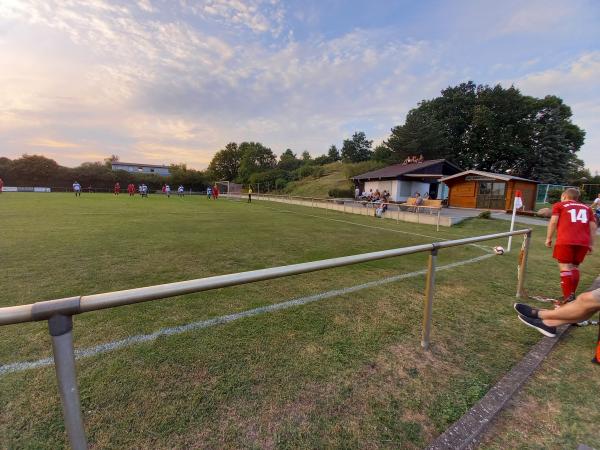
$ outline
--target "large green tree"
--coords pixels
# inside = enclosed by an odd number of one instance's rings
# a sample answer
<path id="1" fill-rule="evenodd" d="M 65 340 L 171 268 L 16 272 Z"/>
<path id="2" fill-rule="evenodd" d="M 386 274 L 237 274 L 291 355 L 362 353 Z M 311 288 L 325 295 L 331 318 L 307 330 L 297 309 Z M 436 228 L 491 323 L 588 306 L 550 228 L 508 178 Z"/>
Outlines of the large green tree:
<path id="1" fill-rule="evenodd" d="M 214 156 L 209 165 L 208 170 L 211 176 L 218 180 L 234 180 L 238 177 L 242 156 L 242 151 L 234 141 L 226 145 L 224 149 L 219 150 Z"/>
<path id="2" fill-rule="evenodd" d="M 292 171 L 298 168 L 302 164 L 301 160 L 297 158 L 296 154 L 294 154 L 292 150 L 288 148 L 281 154 L 280 159 L 278 164 L 278 168 L 287 171 Z"/>
<path id="3" fill-rule="evenodd" d="M 328 150 L 328 151 L 327 155 L 331 163 L 332 162 L 339 161 L 341 158 L 340 153 L 336 146 L 332 144 Z"/>
<path id="4" fill-rule="evenodd" d="M 343 142 L 343 146 L 341 152 L 342 159 L 346 162 L 359 162 L 369 160 L 373 153 L 371 149 L 373 140 L 368 140 L 365 133 L 361 131 L 362 132 L 355 132 L 351 139 L 345 139 Z"/>
<path id="5" fill-rule="evenodd" d="M 244 182 L 248 182 L 252 173 L 262 172 L 276 168 L 277 160 L 271 149 L 258 142 L 244 142 L 239 145 L 239 151 L 241 152 L 241 156 L 238 179 Z"/>
<path id="6" fill-rule="evenodd" d="M 393 152 L 395 160 L 401 160 L 409 155 L 422 154 L 426 159 L 447 158 L 466 169 L 476 169 L 534 178 L 546 182 L 557 183 L 566 181 L 574 171 L 578 163 L 576 153 L 583 143 L 585 132 L 571 122 L 572 110 L 557 97 L 550 96 L 540 99 L 523 95 L 514 87 L 475 85 L 472 81 L 444 89 L 438 98 L 423 101 L 407 114 L 405 124 L 393 128 L 391 136 L 384 144 Z"/>

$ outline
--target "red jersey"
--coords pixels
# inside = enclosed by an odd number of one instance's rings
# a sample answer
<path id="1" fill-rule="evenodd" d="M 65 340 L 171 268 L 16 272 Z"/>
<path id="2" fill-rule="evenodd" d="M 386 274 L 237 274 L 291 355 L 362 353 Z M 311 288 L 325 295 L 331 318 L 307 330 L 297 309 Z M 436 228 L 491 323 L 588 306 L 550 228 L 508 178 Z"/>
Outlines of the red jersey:
<path id="1" fill-rule="evenodd" d="M 552 215 L 558 215 L 558 221 L 556 245 L 569 245 L 590 246 L 590 228 L 589 221 L 594 219 L 594 215 L 589 207 L 577 201 L 569 200 L 568 201 L 558 202 L 553 205 L 552 211 Z"/>

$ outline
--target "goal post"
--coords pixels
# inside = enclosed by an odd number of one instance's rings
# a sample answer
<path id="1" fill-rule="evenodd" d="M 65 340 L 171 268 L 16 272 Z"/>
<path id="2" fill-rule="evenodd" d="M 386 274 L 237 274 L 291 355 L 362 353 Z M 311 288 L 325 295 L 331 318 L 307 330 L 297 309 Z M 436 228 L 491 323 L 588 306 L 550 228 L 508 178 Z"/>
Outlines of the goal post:
<path id="1" fill-rule="evenodd" d="M 242 184 L 235 183 L 225 180 L 222 181 L 218 181 L 215 183 L 219 189 L 219 194 L 230 199 L 239 200 L 241 196 L 242 192 Z"/>

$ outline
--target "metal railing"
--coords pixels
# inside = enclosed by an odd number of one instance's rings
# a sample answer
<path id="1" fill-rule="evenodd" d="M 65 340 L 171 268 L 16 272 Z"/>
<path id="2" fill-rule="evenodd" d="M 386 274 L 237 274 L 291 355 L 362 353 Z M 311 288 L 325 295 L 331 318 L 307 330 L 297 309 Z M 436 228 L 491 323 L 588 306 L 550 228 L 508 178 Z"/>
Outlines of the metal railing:
<path id="1" fill-rule="evenodd" d="M 77 382 L 73 341 L 73 315 L 153 300 L 216 289 L 362 263 L 429 251 L 425 294 L 421 345 L 425 350 L 429 349 L 432 319 L 432 312 L 435 284 L 436 262 L 439 250 L 447 248 L 518 235 L 525 235 L 519 259 L 517 289 L 517 297 L 525 296 L 524 285 L 529 245 L 531 240 L 531 228 L 514 231 L 432 243 L 303 263 L 224 275 L 192 280 L 92 295 L 78 296 L 9 307 L 0 308 L 0 326 L 28 322 L 47 320 L 51 337 L 55 368 L 61 400 L 66 431 L 72 448 L 78 450 L 87 448 L 87 441 L 84 428 Z"/>

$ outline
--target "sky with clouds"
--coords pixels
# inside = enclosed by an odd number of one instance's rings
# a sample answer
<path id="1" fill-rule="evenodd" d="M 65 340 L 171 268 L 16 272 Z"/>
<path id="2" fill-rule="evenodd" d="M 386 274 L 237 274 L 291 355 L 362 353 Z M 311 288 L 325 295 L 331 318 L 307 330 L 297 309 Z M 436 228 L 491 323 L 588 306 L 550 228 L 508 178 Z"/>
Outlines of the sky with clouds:
<path id="1" fill-rule="evenodd" d="M 420 100 L 437 96 L 442 88 L 470 80 L 483 84 L 516 85 L 525 95 L 559 95 L 573 108 L 573 121 L 587 131 L 586 142 L 579 155 L 593 171 L 600 171 L 600 3 L 596 0 L 447 0 L 368 0 L 141 0 L 126 2 L 103 0 L 0 0 L 0 156 L 17 157 L 24 153 L 43 154 L 69 166 L 118 154 L 124 162 L 185 163 L 194 168 L 205 168 L 214 153 L 230 141 L 259 140 L 279 154 L 288 146 L 298 153 L 307 150 L 316 157 L 357 130 L 364 130 L 369 138 L 380 143 Z"/>

